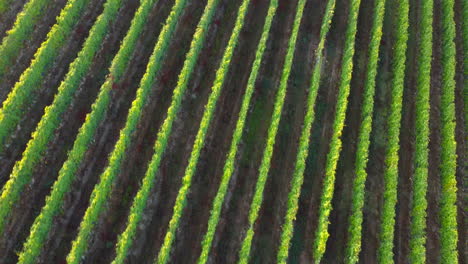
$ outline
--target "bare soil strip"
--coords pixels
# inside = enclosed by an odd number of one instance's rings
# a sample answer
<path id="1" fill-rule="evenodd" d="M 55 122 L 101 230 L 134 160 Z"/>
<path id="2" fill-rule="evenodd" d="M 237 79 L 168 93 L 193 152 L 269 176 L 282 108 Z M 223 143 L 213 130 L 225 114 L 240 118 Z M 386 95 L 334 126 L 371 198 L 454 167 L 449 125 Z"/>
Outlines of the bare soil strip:
<path id="1" fill-rule="evenodd" d="M 72 146 L 73 141 L 69 139 L 75 138 L 79 128 L 84 121 L 85 114 L 90 111 L 90 107 L 107 72 L 105 71 L 109 66 L 111 59 L 117 51 L 120 41 L 123 37 L 129 25 L 129 22 L 132 15 L 132 7 L 127 5 L 127 10 L 119 15 L 121 19 L 117 19 L 111 29 L 93 63 L 89 72 L 82 82 L 69 109 L 64 113 L 62 122 L 42 161 L 35 170 L 35 177 L 25 190 L 23 195 L 13 211 L 12 221 L 10 221 L 5 232 L 0 245 L 6 247 L 5 252 L 10 252 L 4 255 L 12 259 L 16 259 L 13 253 L 20 250 L 24 241 L 28 234 L 32 223 L 44 204 L 45 198 L 50 193 L 50 188 L 67 156 L 67 152 Z"/>
<path id="2" fill-rule="evenodd" d="M 415 148 L 415 108 L 417 85 L 418 59 L 419 41 L 418 43 L 420 28 L 419 23 L 421 15 L 419 1 L 410 1 L 409 20 L 409 26 L 408 30 L 409 34 L 408 42 L 408 46 L 406 54 L 407 57 L 404 89 L 400 137 L 399 165 L 398 170 L 399 170 L 395 224 L 394 250 L 395 254 L 395 261 L 398 263 L 407 263 L 409 260 L 410 247 L 409 247 L 412 200 L 413 180 L 413 159 Z"/>
<path id="3" fill-rule="evenodd" d="M 246 18 L 246 23 L 243 27 L 237 47 L 233 55 L 229 72 L 226 77 L 225 86 L 219 98 L 217 112 L 214 117 L 207 136 L 205 146 L 201 153 L 196 173 L 193 179 L 189 200 L 175 240 L 172 261 L 176 263 L 195 263 L 201 252 L 201 242 L 206 231 L 212 203 L 220 182 L 227 154 L 232 138 L 232 134 L 236 124 L 241 103 L 246 85 L 248 80 L 258 41 L 262 33 L 263 25 L 268 7 L 269 1 L 262 0 L 258 1 L 251 1 Z"/>
<path id="4" fill-rule="evenodd" d="M 384 179 L 383 180 L 387 134 L 387 127 L 386 122 L 389 111 L 389 107 L 392 75 L 390 74 L 394 43 L 393 36 L 393 29 L 396 6 L 396 1 L 387 1 L 383 28 L 383 33 L 380 50 L 380 58 L 378 71 L 376 79 L 376 83 L 375 104 L 371 137 L 371 142 L 369 152 L 369 159 L 367 168 L 368 172 L 368 177 L 366 183 L 366 199 L 363 211 L 364 216 L 362 230 L 362 248 L 360 256 L 362 263 L 377 263 L 377 248 L 379 244 L 380 220 L 383 201 Z"/>
<path id="5" fill-rule="evenodd" d="M 130 263 L 152 263 L 160 249 L 168 227 L 168 223 L 172 216 L 174 204 L 188 160 L 204 109 L 216 71 L 233 27 L 239 3 L 231 1 L 221 1 L 216 10 L 205 41 L 194 70 L 192 74 L 176 120 L 175 120 L 166 151 L 163 156 L 152 193 L 149 198 L 137 235 L 138 240 L 133 245 L 128 258 Z M 163 73 L 159 83 L 168 83 L 168 102 L 172 96 L 172 91 L 178 78 L 179 69 L 174 67 Z M 195 16 L 184 13 L 184 19 L 188 19 L 189 23 L 197 24 L 206 3 L 202 2 L 193 7 L 197 11 Z M 148 147 L 152 150 L 159 126 L 150 135 L 152 139 L 148 141 Z M 187 43 L 191 41 L 194 31 L 186 31 Z M 186 50 L 177 50 L 182 60 L 185 59 Z M 142 168 L 142 176 L 147 166 Z M 167 113 L 167 106 L 162 111 Z M 179 231 L 174 237 L 179 238 Z M 151 150 L 149 155 L 154 154 Z M 148 160 L 152 157 L 148 156 Z"/>
<path id="6" fill-rule="evenodd" d="M 330 31 L 327 37 L 327 46 L 324 51 L 324 58 L 323 73 L 321 82 L 316 103 L 316 116 L 315 121 L 312 127 L 312 134 L 309 149 L 309 153 L 304 174 L 304 180 L 299 201 L 299 208 L 294 228 L 294 233 L 291 244 L 289 261 L 293 263 L 300 262 L 312 262 L 312 247 L 317 223 L 323 172 L 332 132 L 332 128 L 335 112 L 336 99 L 341 70 L 341 60 L 349 7 L 349 1 L 342 1 L 338 0 L 335 6 L 341 6 L 335 10 L 334 18 L 332 21 Z"/>
<path id="7" fill-rule="evenodd" d="M 252 245 L 251 258 L 252 263 L 272 263 L 276 261 L 284 217 L 286 213 L 288 197 L 295 165 L 297 149 L 306 110 L 307 97 L 309 91 L 311 74 L 315 59 L 314 53 L 318 44 L 321 24 L 327 2 L 322 0 L 319 4 L 315 1 L 307 1 L 304 12 L 308 16 L 303 16 L 299 32 L 291 74 L 289 81 L 282 115 L 274 148 L 270 172 L 265 188 L 263 201 L 255 229 L 255 234 Z"/>
<path id="8" fill-rule="evenodd" d="M 9 10 L 4 13 L 0 15 L 0 39 L 1 39 L 6 35 L 6 31 L 8 31 L 13 25 L 17 16 L 21 11 L 27 0 L 16 0 L 18 1 L 13 1 L 10 5 Z"/>
<path id="9" fill-rule="evenodd" d="M 0 104 L 6 99 L 8 94 L 12 89 L 14 85 L 19 79 L 21 75 L 29 66 L 37 50 L 45 39 L 51 28 L 56 22 L 56 18 L 68 0 L 54 0 L 45 9 L 48 13 L 38 20 L 34 30 L 31 35 L 31 38 L 27 40 L 18 55 L 16 61 L 11 67 L 10 71 L 5 74 L 3 79 L 0 80 Z M 93 22 L 97 15 L 93 15 L 97 12 L 99 13 L 101 8 L 99 0 L 90 1 L 91 9 L 90 7 L 85 15 L 86 18 L 79 21 L 77 29 L 82 33 L 77 36 L 75 34 L 75 41 L 77 45 L 80 45 L 89 29 L 89 23 Z M 12 7 L 18 9 L 18 13 L 15 13 L 16 16 L 21 10 L 23 5 L 16 6 L 22 2 L 26 2 L 23 0 L 12 1 Z M 9 18 L 10 14 L 6 13 L 4 18 L 13 20 L 5 30 L 8 30 L 12 27 L 16 17 Z M 0 33 L 3 39 L 3 30 L 2 17 L 0 20 Z M 72 53 L 68 53 L 65 46 L 62 53 L 67 55 L 73 59 Z"/>
<path id="10" fill-rule="evenodd" d="M 59 54 L 53 65 L 44 78 L 41 86 L 32 96 L 34 99 L 25 111 L 26 115 L 21 119 L 17 127 L 16 131 L 13 132 L 11 137 L 6 140 L 4 152 L 0 154 L 0 162 L 2 166 L 0 169 L 0 186 L 3 186 L 8 179 L 15 162 L 21 159 L 21 155 L 25 149 L 28 141 L 44 113 L 45 107 L 51 104 L 59 86 L 68 71 L 69 65 L 76 57 L 89 31 L 97 17 L 102 11 L 104 0 L 95 0 L 90 2 L 84 13 L 78 22 L 74 30 Z M 12 86 L 4 89 L 9 91 Z M 13 67 L 18 70 L 22 68 Z M 1 86 L 0 91 L 4 91 Z M 29 67 L 29 59 L 27 64 Z"/>
<path id="11" fill-rule="evenodd" d="M 339 263 L 343 262 L 348 238 L 348 228 L 353 192 L 352 194 L 353 183 L 355 176 L 355 169 L 356 151 L 361 120 L 361 112 L 364 88 L 364 84 L 367 72 L 367 67 L 370 38 L 370 33 L 373 21 L 373 17 L 365 14 L 373 13 L 375 1 L 363 1 L 361 4 L 356 38 L 353 74 L 351 82 L 351 90 L 349 98 L 349 106 L 347 111 L 345 125 L 342 138 L 343 142 L 343 146 L 337 168 L 334 196 L 332 200 L 333 209 L 330 215 L 330 221 L 331 223 L 329 227 L 330 237 L 327 241 L 327 246 L 323 260 L 326 263 Z"/>

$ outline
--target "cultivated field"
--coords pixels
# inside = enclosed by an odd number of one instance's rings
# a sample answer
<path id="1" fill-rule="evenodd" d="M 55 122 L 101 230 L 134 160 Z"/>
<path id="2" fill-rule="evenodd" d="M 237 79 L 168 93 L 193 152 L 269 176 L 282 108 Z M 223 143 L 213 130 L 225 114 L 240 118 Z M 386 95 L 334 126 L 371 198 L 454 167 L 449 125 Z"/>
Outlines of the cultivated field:
<path id="1" fill-rule="evenodd" d="M 468 263 L 468 0 L 27 0 L 0 0 L 0 263 L 113 263 L 221 263 L 444 263 Z"/>

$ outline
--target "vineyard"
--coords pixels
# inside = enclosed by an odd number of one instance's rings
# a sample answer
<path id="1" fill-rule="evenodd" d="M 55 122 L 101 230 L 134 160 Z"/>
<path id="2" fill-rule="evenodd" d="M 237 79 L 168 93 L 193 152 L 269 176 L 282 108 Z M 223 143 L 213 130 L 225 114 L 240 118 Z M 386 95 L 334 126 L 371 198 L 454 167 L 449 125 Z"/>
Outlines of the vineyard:
<path id="1" fill-rule="evenodd" d="M 468 263 L 468 1 L 459 0 L 85 0 L 0 0 L 0 263 L 74 263 L 158 263 L 267 263 Z"/>

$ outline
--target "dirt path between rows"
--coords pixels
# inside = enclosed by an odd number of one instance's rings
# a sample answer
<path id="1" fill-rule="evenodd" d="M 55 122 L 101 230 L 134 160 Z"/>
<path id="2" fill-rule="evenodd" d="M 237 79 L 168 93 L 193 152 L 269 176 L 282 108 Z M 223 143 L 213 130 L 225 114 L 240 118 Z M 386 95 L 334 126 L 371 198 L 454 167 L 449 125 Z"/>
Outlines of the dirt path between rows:
<path id="1" fill-rule="evenodd" d="M 115 245 L 117 241 L 117 237 L 126 228 L 129 210 L 137 191 L 141 185 L 141 181 L 145 174 L 149 161 L 153 154 L 153 148 L 158 130 L 164 119 L 171 100 L 173 89 L 175 87 L 179 71 L 185 58 L 185 54 L 188 50 L 191 39 L 203 7 L 203 3 L 199 2 L 195 4 L 189 4 L 180 21 L 183 21 L 176 30 L 169 49 L 166 53 L 163 65 L 158 75 L 158 79 L 148 100 L 148 104 L 144 107 L 143 114 L 136 133 L 133 137 L 132 144 L 129 149 L 117 181 L 112 192 L 109 205 L 104 216 L 100 219 L 97 231 L 93 238 L 93 243 L 86 259 L 91 263 L 109 263 L 115 256 Z M 168 2 L 164 6 L 169 10 L 174 2 Z M 135 244 L 140 244 L 140 238 L 138 234 Z M 152 51 L 153 47 L 147 47 Z"/>
<path id="2" fill-rule="evenodd" d="M 6 32 L 12 28 L 16 19 L 17 15 L 21 12 L 26 2 L 26 0 L 19 0 L 17 1 L 12 1 L 12 2 L 7 10 L 0 17 L 0 39 L 2 39 L 6 36 Z"/>
<path id="3" fill-rule="evenodd" d="M 264 199 L 255 228 L 255 234 L 252 245 L 252 263 L 272 263 L 276 262 L 276 257 L 281 238 L 282 228 L 287 208 L 287 203 L 296 161 L 299 140 L 302 130 L 310 86 L 310 79 L 315 59 L 314 52 L 318 44 L 321 24 L 324 13 L 326 2 L 307 1 L 303 16 L 295 49 L 295 54 L 290 76 L 281 120 L 275 145 L 269 176 L 264 193 Z"/>
<path id="4" fill-rule="evenodd" d="M 48 71 L 47 70 L 40 87 L 30 95 L 33 99 L 24 112 L 26 114 L 21 118 L 15 131 L 13 131 L 12 136 L 6 139 L 4 152 L 0 154 L 0 162 L 2 165 L 0 169 L 0 186 L 3 186 L 8 179 L 14 165 L 16 161 L 20 159 L 28 141 L 44 113 L 45 107 L 51 104 L 59 86 L 68 71 L 70 63 L 75 59 L 84 42 L 87 33 L 102 10 L 103 0 L 97 0 L 91 2 L 80 19 L 71 35 L 61 49 L 59 54 Z M 0 91 L 4 90 L 0 86 Z"/>
<path id="5" fill-rule="evenodd" d="M 356 37 L 353 73 L 350 88 L 350 94 L 344 129 L 342 138 L 343 146 L 337 166 L 334 195 L 332 201 L 332 205 L 333 209 L 330 215 L 329 237 L 323 261 L 326 263 L 340 263 L 344 260 L 348 239 L 349 216 L 350 216 L 353 192 L 353 184 L 355 176 L 355 168 L 356 152 L 358 141 L 358 136 L 360 131 L 362 106 L 365 81 L 367 74 L 368 53 L 373 16 L 366 14 L 373 14 L 374 6 L 374 1 L 365 1 L 361 3 L 358 19 L 358 29 Z"/>
<path id="6" fill-rule="evenodd" d="M 7 227 L 7 232 L 4 233 L 5 237 L 1 245 L 7 247 L 6 252 L 12 254 L 16 251 L 20 250 L 24 241 L 27 237 L 31 225 L 35 218 L 39 213 L 44 203 L 45 196 L 49 194 L 51 187 L 57 176 L 58 172 L 67 156 L 66 154 L 71 148 L 79 128 L 84 121 L 85 114 L 89 111 L 91 105 L 105 76 L 110 60 L 117 51 L 119 42 L 123 35 L 129 25 L 129 18 L 132 14 L 127 12 L 127 14 L 120 17 L 121 19 L 111 27 L 111 36 L 106 38 L 101 49 L 97 54 L 89 72 L 82 82 L 70 106 L 63 116 L 63 121 L 57 130 L 54 138 L 47 149 L 43 159 L 34 172 L 35 177 L 31 183 L 27 186 L 23 195 L 14 210 L 12 219 Z"/>
<path id="7" fill-rule="evenodd" d="M 225 161 L 231 142 L 241 104 L 260 36 L 269 3 L 265 0 L 260 1 L 251 1 L 244 25 L 227 74 L 223 90 L 218 101 L 218 105 L 209 130 L 204 148 L 200 156 L 199 162 L 188 199 L 191 203 L 188 203 L 175 241 L 172 262 L 177 263 L 195 263 L 201 252 L 201 243 L 206 231 L 214 197 L 219 187 Z M 237 14 L 237 10 L 233 10 L 233 15 Z M 231 30 L 226 33 L 231 35 Z"/>
<path id="8" fill-rule="evenodd" d="M 213 17 L 213 21 L 208 30 L 204 44 L 191 77 L 177 117 L 175 121 L 165 154 L 163 156 L 156 178 L 154 189 L 151 193 L 136 236 L 136 240 L 130 252 L 128 262 L 133 263 L 152 263 L 158 253 L 166 233 L 169 221 L 172 217 L 174 202 L 180 188 L 181 180 L 183 176 L 204 109 L 204 106 L 211 91 L 211 85 L 214 79 L 215 72 L 218 66 L 231 32 L 233 26 L 239 3 L 226 1 L 220 1 Z M 161 76 L 160 81 L 168 82 L 167 78 L 171 78 L 169 82 L 172 89 L 176 86 L 179 70 L 172 67 Z M 188 19 L 193 26 L 197 24 L 205 7 L 203 3 L 197 4 L 196 9 L 197 16 L 193 16 L 194 12 L 185 14 L 182 21 Z M 149 141 L 149 147 L 153 147 L 156 136 L 156 126 Z M 185 30 L 188 44 L 192 40 L 193 32 Z M 181 59 L 185 60 L 185 51 L 177 50 L 178 54 L 182 55 Z M 171 102 L 172 93 L 168 93 L 167 103 Z M 159 111 L 166 114 L 168 105 Z M 145 159 L 149 161 L 153 153 L 151 151 Z M 179 231 L 175 236 L 179 240 Z"/>
<path id="9" fill-rule="evenodd" d="M 457 82 L 455 99 L 456 113 L 456 123 L 457 159 L 457 185 L 458 189 L 457 193 L 458 219 L 458 241 L 459 263 L 468 264 L 468 178 L 468 131 L 467 131 L 464 108 L 464 99 L 466 90 L 465 86 L 467 76 L 463 74 L 463 68 L 468 66 L 463 64 L 464 55 L 463 50 L 464 49 L 462 35 L 462 24 L 463 20 L 462 13 L 461 1 L 455 1 L 455 19 L 457 27 L 457 36 L 456 41 L 457 53 L 456 84 Z"/>
<path id="10" fill-rule="evenodd" d="M 324 54 L 324 61 L 321 82 L 316 101 L 315 112 L 315 120 L 312 127 L 309 150 L 309 155 L 306 164 L 306 169 L 304 173 L 304 180 L 299 201 L 299 208 L 296 221 L 294 225 L 294 234 L 291 242 L 289 262 L 293 263 L 312 262 L 312 256 L 310 247 L 313 243 L 316 228 L 324 167 L 329 147 L 330 138 L 332 133 L 332 125 L 334 120 L 336 100 L 341 69 L 341 64 L 342 50 L 344 42 L 344 33 L 346 26 L 349 6 L 348 1 L 337 1 L 335 13 L 327 39 Z"/>
<path id="11" fill-rule="evenodd" d="M 413 176 L 414 168 L 413 164 L 415 145 L 415 103 L 417 90 L 418 62 L 418 57 L 420 33 L 420 28 L 419 24 L 421 13 L 420 8 L 417 1 L 410 1 L 409 20 L 409 26 L 408 30 L 409 34 L 407 52 L 405 79 L 400 137 L 398 190 L 397 195 L 395 226 L 394 251 L 396 263 L 408 263 L 410 250 L 409 245 L 410 237 L 411 215 L 413 192 Z"/>
<path id="12" fill-rule="evenodd" d="M 9 71 L 6 72 L 4 76 L 0 81 L 0 104 L 5 100 L 15 84 L 19 79 L 22 73 L 29 67 L 34 56 L 37 50 L 46 39 L 46 37 L 51 28 L 56 22 L 56 17 L 60 15 L 61 10 L 65 5 L 67 1 L 65 0 L 54 0 L 44 9 L 47 10 L 47 15 L 39 18 L 31 35 L 26 41 L 18 54 L 15 61 Z M 78 24 L 83 32 L 88 32 L 87 25 L 95 19 L 94 13 L 100 10 L 98 6 L 92 3 L 99 3 L 99 1 L 90 1 L 90 3 L 93 7 L 87 10 L 94 10 L 85 14 L 86 18 L 79 21 Z M 83 39 L 82 32 L 76 39 L 74 45 L 79 45 Z M 73 54 L 70 50 L 71 53 L 64 52 L 60 53 L 69 55 Z M 21 1 L 13 1 L 16 2 L 23 2 Z M 67 42 L 66 44 L 63 46 L 67 46 Z M 68 56 L 71 58 L 74 56 Z M 58 60 L 64 60 L 59 58 Z"/>

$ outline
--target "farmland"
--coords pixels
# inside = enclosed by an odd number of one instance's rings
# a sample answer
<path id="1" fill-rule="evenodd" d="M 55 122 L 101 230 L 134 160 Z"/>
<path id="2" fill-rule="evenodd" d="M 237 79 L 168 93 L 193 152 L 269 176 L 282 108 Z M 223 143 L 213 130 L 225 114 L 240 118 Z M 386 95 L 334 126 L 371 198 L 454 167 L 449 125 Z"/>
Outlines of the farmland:
<path id="1" fill-rule="evenodd" d="M 0 0 L 0 263 L 200 263 L 468 263 L 468 119 L 468 1 L 459 0 L 138 0 Z"/>

